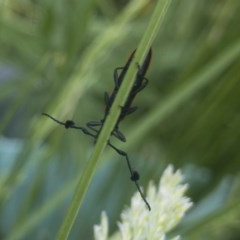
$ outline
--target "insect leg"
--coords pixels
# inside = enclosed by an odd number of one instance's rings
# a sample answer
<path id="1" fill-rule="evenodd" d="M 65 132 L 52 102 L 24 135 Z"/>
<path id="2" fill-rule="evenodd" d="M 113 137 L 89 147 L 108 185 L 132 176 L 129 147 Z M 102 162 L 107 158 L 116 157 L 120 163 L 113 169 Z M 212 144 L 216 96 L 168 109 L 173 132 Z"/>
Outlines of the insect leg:
<path id="1" fill-rule="evenodd" d="M 150 205 L 146 199 L 146 198 L 141 189 L 137 181 L 135 180 L 131 180 L 134 181 L 139 193 L 140 193 L 142 199 L 145 203 L 149 211 L 151 211 L 151 209 Z"/>
<path id="2" fill-rule="evenodd" d="M 46 113 L 43 113 L 41 114 L 48 117 L 59 124 L 64 126 L 67 129 L 71 128 L 75 129 L 79 129 L 80 130 L 85 134 L 91 136 L 95 138 L 98 136 L 96 135 L 95 135 L 87 130 L 86 128 L 77 126 L 75 125 L 74 121 L 70 120 L 65 121 L 67 122 L 62 122 L 58 120 L 50 115 Z"/>
<path id="3" fill-rule="evenodd" d="M 126 139 L 122 132 L 119 131 L 118 128 L 116 128 L 112 131 L 112 135 L 119 139 L 120 141 L 125 142 L 126 142 Z"/>
<path id="4" fill-rule="evenodd" d="M 108 93 L 106 91 L 104 94 L 104 99 L 106 107 L 106 109 L 110 109 L 110 108 L 112 104 L 111 100 Z"/>
<path id="5" fill-rule="evenodd" d="M 134 107 L 132 107 L 128 108 L 126 112 L 123 113 L 126 115 L 128 115 L 133 113 L 139 108 L 136 106 Z"/>
<path id="6" fill-rule="evenodd" d="M 132 178 L 132 176 L 134 171 L 133 170 L 130 163 L 127 153 L 122 150 L 119 149 L 112 144 L 111 145 L 110 141 L 108 141 L 108 145 L 112 148 L 120 155 L 125 157 L 127 162 L 127 164 Z M 137 180 L 140 178 L 136 179 Z"/>
<path id="7" fill-rule="evenodd" d="M 71 120 L 67 120 L 66 122 L 62 122 L 58 120 L 50 115 L 46 113 L 43 113 L 41 114 L 51 119 L 59 124 L 64 126 L 66 129 L 70 128 L 76 124 Z"/>
<path id="8" fill-rule="evenodd" d="M 102 121 L 99 122 L 95 121 L 91 121 L 86 124 L 88 128 L 92 130 L 97 133 L 99 133 L 99 130 L 97 130 L 93 127 L 98 126 L 102 126 L 103 125 Z"/>
<path id="9" fill-rule="evenodd" d="M 145 80 L 142 84 L 137 90 L 136 88 L 137 92 L 139 92 L 144 89 L 147 85 L 149 81 L 148 79 L 144 77 L 144 81 Z"/>
<path id="10" fill-rule="evenodd" d="M 118 88 L 120 87 L 121 82 L 119 82 L 119 76 L 118 71 L 121 70 L 123 71 L 125 68 L 126 67 L 118 67 L 114 69 L 114 79 L 115 87 Z"/>
<path id="11" fill-rule="evenodd" d="M 108 141 L 108 145 L 112 148 L 120 155 L 125 157 L 127 162 L 128 167 L 131 175 L 130 179 L 134 182 L 136 186 L 139 193 L 140 193 L 141 197 L 145 203 L 149 211 L 151 210 L 150 204 L 147 201 L 145 196 L 144 195 L 144 194 L 141 189 L 138 183 L 138 181 L 140 178 L 140 176 L 138 172 L 132 169 L 129 158 L 128 159 L 128 154 L 122 150 L 119 149 L 113 145 Z"/>

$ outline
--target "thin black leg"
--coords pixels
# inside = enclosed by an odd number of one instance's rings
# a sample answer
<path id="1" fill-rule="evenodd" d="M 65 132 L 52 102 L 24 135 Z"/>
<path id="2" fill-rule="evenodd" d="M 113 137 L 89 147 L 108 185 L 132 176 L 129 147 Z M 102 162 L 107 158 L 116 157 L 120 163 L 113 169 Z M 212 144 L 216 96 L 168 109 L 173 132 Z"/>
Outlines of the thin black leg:
<path id="1" fill-rule="evenodd" d="M 151 210 L 150 204 L 147 201 L 145 196 L 144 195 L 144 194 L 141 189 L 138 183 L 138 181 L 140 177 L 138 172 L 132 169 L 129 158 L 127 153 L 117 148 L 108 141 L 108 145 L 112 148 L 120 155 L 125 157 L 127 162 L 128 167 L 131 175 L 131 179 L 135 184 L 137 188 L 139 193 L 140 193 L 141 197 L 145 203 L 147 207 L 149 210 L 150 212 Z"/>

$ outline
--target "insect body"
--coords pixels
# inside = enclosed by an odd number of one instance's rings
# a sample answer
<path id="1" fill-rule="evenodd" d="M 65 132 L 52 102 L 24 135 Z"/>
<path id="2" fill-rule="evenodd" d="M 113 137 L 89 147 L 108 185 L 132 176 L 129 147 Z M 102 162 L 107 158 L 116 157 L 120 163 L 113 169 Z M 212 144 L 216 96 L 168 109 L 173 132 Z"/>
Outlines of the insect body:
<path id="1" fill-rule="evenodd" d="M 145 88 L 148 83 L 148 79 L 144 77 L 146 73 L 150 63 L 152 53 L 151 49 L 150 49 L 141 67 L 138 64 L 138 70 L 134 83 L 127 99 L 125 103 L 121 108 L 121 112 L 118 119 L 116 124 L 112 132 L 112 134 L 120 140 L 124 142 L 126 141 L 126 139 L 124 135 L 120 132 L 119 127 L 119 123 L 128 115 L 136 111 L 138 107 L 133 107 L 131 106 L 134 99 L 138 92 Z M 114 80 L 115 86 L 110 96 L 107 92 L 104 93 L 105 107 L 105 113 L 103 118 L 100 122 L 92 121 L 88 122 L 87 125 L 90 129 L 99 133 L 103 124 L 104 124 L 106 118 L 114 101 L 118 91 L 121 85 L 126 73 L 133 58 L 136 50 L 134 50 L 132 54 L 131 54 L 124 67 L 119 67 L 114 70 Z M 99 130 L 94 129 L 95 126 L 101 126 Z M 118 75 L 118 70 L 121 70 L 120 74 Z"/>
<path id="2" fill-rule="evenodd" d="M 117 123 L 118 123 L 126 116 L 136 111 L 137 109 L 137 107 L 133 107 L 131 106 L 134 99 L 138 92 L 139 92 L 145 88 L 148 83 L 148 79 L 144 77 L 146 73 L 150 63 L 152 53 L 150 49 L 141 67 L 138 64 L 138 70 L 134 83 L 127 99 L 124 106 L 122 108 L 120 116 Z M 119 81 L 119 86 L 121 85 L 121 81 Z"/>

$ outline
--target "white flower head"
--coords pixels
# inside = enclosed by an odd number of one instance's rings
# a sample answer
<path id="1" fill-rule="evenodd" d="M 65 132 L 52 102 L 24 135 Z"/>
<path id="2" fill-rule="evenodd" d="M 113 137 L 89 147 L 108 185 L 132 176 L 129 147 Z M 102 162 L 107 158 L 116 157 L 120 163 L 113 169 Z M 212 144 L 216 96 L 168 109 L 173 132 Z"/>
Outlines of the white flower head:
<path id="1" fill-rule="evenodd" d="M 94 239 L 101 240 L 107 240 L 108 236 L 108 219 L 106 213 L 107 212 L 102 212 L 101 217 L 101 224 L 99 225 L 95 225 L 94 228 Z"/>
<path id="2" fill-rule="evenodd" d="M 121 215 L 121 220 L 118 224 L 120 233 L 119 232 L 120 239 L 127 240 L 166 240 L 166 233 L 168 232 L 176 226 L 184 215 L 187 210 L 192 206 L 190 199 L 184 196 L 187 188 L 186 184 L 181 184 L 183 177 L 179 170 L 174 173 L 172 165 L 170 165 L 165 170 L 160 180 L 158 187 L 151 182 L 150 183 L 148 188 L 146 197 L 151 206 L 152 211 L 149 211 L 138 192 L 135 193 L 131 201 L 131 207 L 123 211 Z M 102 220 L 100 228 L 106 227 L 106 224 Z M 96 238 L 95 234 L 95 240 L 102 240 L 108 238 Z M 181 239 L 177 235 L 174 239 L 175 240 Z M 103 231 L 104 233 L 108 231 L 108 227 L 107 231 Z"/>

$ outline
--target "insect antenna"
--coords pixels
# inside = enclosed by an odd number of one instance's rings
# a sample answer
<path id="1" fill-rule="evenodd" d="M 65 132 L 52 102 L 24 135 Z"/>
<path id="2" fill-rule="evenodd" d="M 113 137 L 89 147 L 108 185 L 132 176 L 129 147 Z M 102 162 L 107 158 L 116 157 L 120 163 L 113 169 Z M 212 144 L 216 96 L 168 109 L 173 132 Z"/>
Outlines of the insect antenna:
<path id="1" fill-rule="evenodd" d="M 51 119 L 59 124 L 64 126 L 67 129 L 71 128 L 75 129 L 79 129 L 80 130 L 85 134 L 93 137 L 94 138 L 98 137 L 97 136 L 90 132 L 84 127 L 80 127 L 75 125 L 74 121 L 70 120 L 68 120 L 64 122 L 62 122 L 57 119 L 46 113 L 43 113 L 41 114 Z"/>

